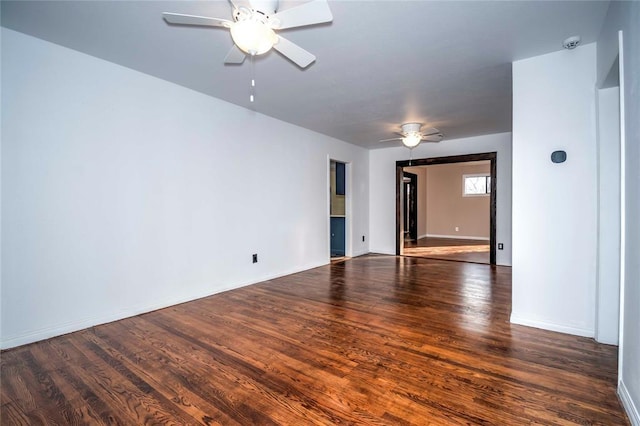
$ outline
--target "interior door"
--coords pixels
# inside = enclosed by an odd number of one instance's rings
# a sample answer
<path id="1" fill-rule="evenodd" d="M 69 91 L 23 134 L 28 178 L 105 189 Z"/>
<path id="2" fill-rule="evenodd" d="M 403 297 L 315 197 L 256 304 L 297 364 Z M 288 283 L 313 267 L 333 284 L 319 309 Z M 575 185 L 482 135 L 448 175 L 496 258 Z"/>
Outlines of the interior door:
<path id="1" fill-rule="evenodd" d="M 340 257 L 345 256 L 345 217 L 331 217 L 330 222 L 330 228 L 331 235 L 330 239 L 331 257 Z"/>

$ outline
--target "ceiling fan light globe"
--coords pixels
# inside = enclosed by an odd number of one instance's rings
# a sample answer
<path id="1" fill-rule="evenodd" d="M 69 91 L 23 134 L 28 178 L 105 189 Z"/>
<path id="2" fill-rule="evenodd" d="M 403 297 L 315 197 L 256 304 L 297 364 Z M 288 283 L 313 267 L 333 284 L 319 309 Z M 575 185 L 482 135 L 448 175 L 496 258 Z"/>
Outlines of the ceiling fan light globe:
<path id="1" fill-rule="evenodd" d="M 409 148 L 413 148 L 419 144 L 422 138 L 422 136 L 418 133 L 419 134 L 413 133 L 411 133 L 402 138 L 402 141 L 405 146 Z"/>
<path id="2" fill-rule="evenodd" d="M 274 31 L 264 23 L 260 21 L 252 19 L 234 22 L 231 26 L 230 31 L 234 43 L 243 51 L 251 55 L 260 55 L 265 53 L 270 50 L 277 41 L 277 37 Z"/>

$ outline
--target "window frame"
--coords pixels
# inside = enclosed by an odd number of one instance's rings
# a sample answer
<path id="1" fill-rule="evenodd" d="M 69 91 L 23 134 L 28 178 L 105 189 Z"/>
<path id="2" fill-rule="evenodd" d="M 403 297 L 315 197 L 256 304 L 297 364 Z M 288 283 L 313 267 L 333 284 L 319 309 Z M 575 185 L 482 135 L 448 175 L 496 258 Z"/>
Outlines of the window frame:
<path id="1" fill-rule="evenodd" d="M 491 172 L 486 172 L 482 173 L 462 174 L 462 197 L 485 197 L 490 196 L 491 192 Z M 485 187 L 485 193 L 477 194 L 466 194 L 466 179 L 475 177 L 484 177 L 486 182 Z"/>

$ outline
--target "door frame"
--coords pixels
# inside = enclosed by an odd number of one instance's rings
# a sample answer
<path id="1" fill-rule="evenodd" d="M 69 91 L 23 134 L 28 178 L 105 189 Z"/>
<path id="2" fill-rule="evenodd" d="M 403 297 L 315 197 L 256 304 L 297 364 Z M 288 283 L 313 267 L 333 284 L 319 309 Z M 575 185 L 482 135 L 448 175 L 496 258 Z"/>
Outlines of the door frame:
<path id="1" fill-rule="evenodd" d="M 488 153 L 471 154 L 417 159 L 396 161 L 396 255 L 402 255 L 404 243 L 402 236 L 404 228 L 403 224 L 402 203 L 402 196 L 404 167 L 425 166 L 429 165 L 442 164 L 458 163 L 490 160 L 490 172 L 491 182 L 490 205 L 490 265 L 496 265 L 496 219 L 497 175 L 497 152 L 486 152 Z"/>

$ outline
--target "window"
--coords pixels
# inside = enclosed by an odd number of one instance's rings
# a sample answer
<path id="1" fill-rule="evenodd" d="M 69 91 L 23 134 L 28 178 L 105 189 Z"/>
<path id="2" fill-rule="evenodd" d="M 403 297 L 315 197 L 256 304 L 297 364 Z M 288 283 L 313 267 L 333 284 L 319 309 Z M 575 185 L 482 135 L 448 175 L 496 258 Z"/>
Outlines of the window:
<path id="1" fill-rule="evenodd" d="M 486 196 L 490 194 L 491 190 L 491 177 L 486 174 L 475 174 L 471 175 L 463 175 L 463 196 Z"/>

